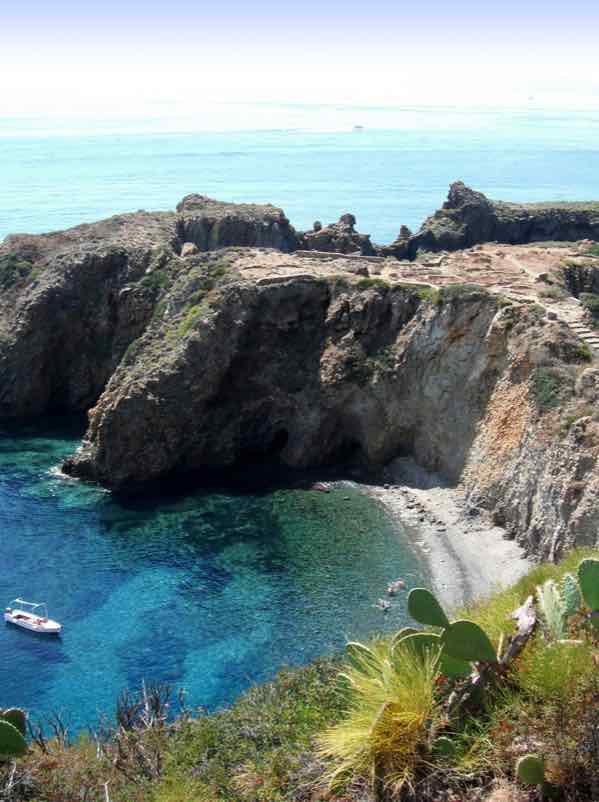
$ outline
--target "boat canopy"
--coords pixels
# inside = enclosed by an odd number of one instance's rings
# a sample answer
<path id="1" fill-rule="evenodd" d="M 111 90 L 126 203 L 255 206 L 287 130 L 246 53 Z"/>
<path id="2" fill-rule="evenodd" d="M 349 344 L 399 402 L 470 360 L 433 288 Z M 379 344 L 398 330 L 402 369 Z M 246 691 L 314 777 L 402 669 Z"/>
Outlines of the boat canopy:
<path id="1" fill-rule="evenodd" d="M 48 617 L 47 607 L 46 603 L 31 603 L 19 598 L 16 598 L 10 602 L 10 608 L 13 609 L 17 608 L 30 613 L 44 618 Z"/>

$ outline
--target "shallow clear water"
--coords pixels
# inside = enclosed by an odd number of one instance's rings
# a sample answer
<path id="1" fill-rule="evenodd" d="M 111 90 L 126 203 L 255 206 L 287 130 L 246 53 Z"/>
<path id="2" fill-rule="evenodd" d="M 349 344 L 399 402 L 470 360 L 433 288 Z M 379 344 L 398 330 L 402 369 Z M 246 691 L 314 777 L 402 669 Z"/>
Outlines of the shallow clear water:
<path id="1" fill-rule="evenodd" d="M 349 484 L 338 484 L 330 494 L 296 489 L 274 489 L 267 493 L 198 492 L 194 494 L 119 502 L 102 490 L 60 477 L 50 469 L 76 446 L 80 428 L 59 423 L 48 429 L 32 428 L 0 432 L 0 604 L 17 596 L 48 602 L 50 613 L 65 625 L 61 639 L 50 639 L 3 624 L 0 628 L 0 705 L 22 705 L 36 718 L 61 709 L 75 728 L 94 724 L 100 711 L 112 713 L 120 689 L 139 687 L 142 679 L 166 681 L 188 690 L 188 702 L 211 708 L 232 701 L 248 684 L 271 677 L 282 665 L 302 665 L 316 656 L 338 650 L 347 638 L 398 626 L 405 615 L 401 600 L 387 616 L 372 606 L 389 580 L 398 576 L 422 576 L 421 569 L 397 527 L 378 504 Z"/>
<path id="2" fill-rule="evenodd" d="M 87 120 L 0 119 L 0 238 L 9 233 L 54 230 L 139 208 L 170 209 L 187 193 L 198 192 L 229 201 L 269 202 L 282 207 L 297 228 L 309 228 L 316 218 L 327 224 L 348 211 L 355 213 L 360 231 L 371 233 L 375 242 L 386 243 L 394 240 L 402 223 L 415 228 L 445 200 L 449 183 L 459 178 L 494 198 L 518 201 L 597 199 L 599 183 L 599 112 L 509 111 L 441 109 L 385 109 L 314 107 L 271 110 L 249 105 L 232 108 L 228 117 L 223 116 L 223 106 L 206 109 L 201 119 Z M 201 126 L 257 127 L 268 111 L 268 120 L 286 127 L 275 130 L 201 130 Z M 365 131 L 352 131 L 352 124 L 365 124 Z"/>

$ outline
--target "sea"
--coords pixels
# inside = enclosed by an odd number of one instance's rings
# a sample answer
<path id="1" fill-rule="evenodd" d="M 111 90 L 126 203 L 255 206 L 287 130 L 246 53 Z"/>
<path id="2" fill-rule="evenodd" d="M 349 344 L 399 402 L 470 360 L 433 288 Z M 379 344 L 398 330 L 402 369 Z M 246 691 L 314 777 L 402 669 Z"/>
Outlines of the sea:
<path id="1" fill-rule="evenodd" d="M 260 486 L 186 487 L 127 500 L 60 475 L 60 461 L 75 449 L 84 431 L 84 421 L 72 418 L 0 427 L 0 607 L 17 597 L 48 603 L 50 614 L 65 625 L 61 638 L 46 638 L 6 625 L 0 626 L 0 706 L 22 706 L 39 722 L 58 712 L 73 732 L 96 727 L 103 716 L 113 716 L 118 693 L 155 681 L 186 690 L 188 705 L 210 711 L 230 703 L 251 684 L 271 679 L 282 666 L 302 666 L 319 655 L 339 652 L 347 640 L 399 627 L 406 622 L 405 600 L 400 598 L 386 615 L 375 606 L 389 581 L 402 576 L 411 585 L 428 581 L 409 531 L 354 482 L 339 481 L 328 494 L 282 478 Z M 295 227 L 309 228 L 316 219 L 329 223 L 348 211 L 356 215 L 359 229 L 381 244 L 393 240 L 403 223 L 414 229 L 443 202 L 450 182 L 460 179 L 493 198 L 522 201 L 599 199 L 599 112 L 579 110 L 338 107 L 222 104 L 193 118 L 163 112 L 144 118 L 53 119 L 46 117 L 0 117 L 0 239 L 10 233 L 55 230 L 136 209 L 172 209 L 185 194 L 197 192 L 227 201 L 269 202 L 282 207 Z"/>

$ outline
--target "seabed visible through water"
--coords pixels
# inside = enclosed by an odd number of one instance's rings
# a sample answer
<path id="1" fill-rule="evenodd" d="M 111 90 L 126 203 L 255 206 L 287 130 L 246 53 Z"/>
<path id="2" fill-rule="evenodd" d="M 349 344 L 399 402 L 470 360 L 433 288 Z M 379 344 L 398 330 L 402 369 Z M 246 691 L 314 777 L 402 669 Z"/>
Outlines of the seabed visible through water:
<path id="1" fill-rule="evenodd" d="M 263 489 L 215 489 L 124 500 L 93 486 L 64 478 L 56 468 L 77 445 L 82 432 L 80 422 L 51 421 L 47 425 L 0 431 L 0 586 L 5 604 L 17 596 L 48 603 L 50 615 L 64 624 L 62 638 L 47 638 L 8 626 L 0 626 L 0 682 L 3 692 L 2 705 L 23 706 L 35 720 L 58 710 L 73 729 L 96 725 L 101 714 L 112 715 L 120 690 L 139 688 L 143 680 L 166 682 L 187 690 L 187 704 L 212 709 L 230 702 L 251 684 L 269 679 L 284 665 L 301 665 L 342 648 L 345 640 L 399 627 L 405 619 L 405 595 L 398 596 L 387 615 L 374 606 L 390 580 L 403 576 L 413 585 L 424 571 L 397 522 L 392 520 L 381 504 L 350 483 L 336 483 L 330 493 L 280 486 Z"/>

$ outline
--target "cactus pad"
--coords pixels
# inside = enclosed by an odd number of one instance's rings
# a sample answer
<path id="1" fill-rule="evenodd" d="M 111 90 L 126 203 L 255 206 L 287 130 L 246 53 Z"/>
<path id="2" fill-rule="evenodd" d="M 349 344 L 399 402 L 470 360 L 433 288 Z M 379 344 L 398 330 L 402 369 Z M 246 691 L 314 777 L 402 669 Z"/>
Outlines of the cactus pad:
<path id="1" fill-rule="evenodd" d="M 470 662 L 456 658 L 448 654 L 445 648 L 444 648 L 441 654 L 439 668 L 440 672 L 448 678 L 453 679 L 466 676 L 471 673 L 472 667 Z"/>
<path id="2" fill-rule="evenodd" d="M 561 588 L 560 587 L 564 614 L 567 619 L 574 615 L 582 604 L 582 599 L 578 583 L 575 577 L 571 573 L 567 573 L 562 577 Z"/>
<path id="3" fill-rule="evenodd" d="M 26 734 L 26 715 L 23 710 L 16 708 L 11 708 L 0 712 L 0 719 L 10 722 L 24 737 Z"/>
<path id="4" fill-rule="evenodd" d="M 26 742 L 23 736 L 15 726 L 9 722 L 4 720 L 0 720 L 0 755 L 4 756 L 15 757 L 22 755 L 26 752 L 27 746 Z"/>
<path id="5" fill-rule="evenodd" d="M 578 565 L 578 576 L 580 588 L 585 604 L 592 610 L 599 610 L 599 560 L 593 559 L 585 559 Z"/>
<path id="6" fill-rule="evenodd" d="M 434 595 L 426 589 L 422 588 L 413 588 L 408 595 L 408 610 L 411 616 L 420 623 L 426 625 L 447 628 L 450 623 L 441 606 Z"/>
<path id="7" fill-rule="evenodd" d="M 448 655 L 461 660 L 495 662 L 497 658 L 494 648 L 485 632 L 476 624 L 467 620 L 460 620 L 451 624 L 445 631 L 441 637 Z"/>
<path id="8" fill-rule="evenodd" d="M 565 609 L 561 595 L 555 582 L 553 579 L 548 579 L 541 585 L 537 586 L 536 592 L 538 605 L 542 615 L 546 632 L 555 640 L 559 640 L 565 638 L 567 630 L 566 628 Z"/>
<path id="9" fill-rule="evenodd" d="M 435 757 L 443 759 L 449 759 L 453 757 L 456 751 L 456 744 L 452 739 L 446 736 L 440 736 L 433 741 L 432 748 L 432 752 Z"/>
<path id="10" fill-rule="evenodd" d="M 516 764 L 516 776 L 522 783 L 530 785 L 543 785 L 545 780 L 544 773 L 544 763 L 542 759 L 535 755 L 529 754 L 520 758 Z"/>

